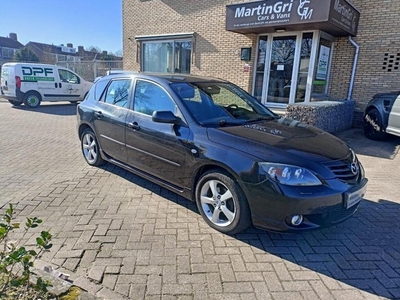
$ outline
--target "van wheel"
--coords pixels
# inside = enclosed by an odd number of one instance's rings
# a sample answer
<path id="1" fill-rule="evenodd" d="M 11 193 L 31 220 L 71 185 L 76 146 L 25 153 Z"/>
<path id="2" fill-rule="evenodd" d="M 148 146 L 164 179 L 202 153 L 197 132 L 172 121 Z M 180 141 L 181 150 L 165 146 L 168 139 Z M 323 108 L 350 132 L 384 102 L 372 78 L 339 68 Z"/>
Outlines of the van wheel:
<path id="1" fill-rule="evenodd" d="M 10 103 L 14 106 L 19 106 L 23 103 L 21 102 L 12 100 L 8 100 L 9 102 Z"/>
<path id="2" fill-rule="evenodd" d="M 24 99 L 24 103 L 27 107 L 34 108 L 38 107 L 40 105 L 41 99 L 41 95 L 36 92 L 29 92 L 25 95 Z"/>

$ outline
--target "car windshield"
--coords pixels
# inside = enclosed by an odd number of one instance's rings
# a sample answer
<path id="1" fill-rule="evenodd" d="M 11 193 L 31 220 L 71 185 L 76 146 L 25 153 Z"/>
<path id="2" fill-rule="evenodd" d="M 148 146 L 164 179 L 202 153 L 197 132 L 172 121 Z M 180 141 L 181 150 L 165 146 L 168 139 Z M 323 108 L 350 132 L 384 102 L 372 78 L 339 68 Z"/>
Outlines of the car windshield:
<path id="1" fill-rule="evenodd" d="M 172 83 L 170 87 L 174 90 L 186 107 L 191 113 L 198 123 L 204 126 L 219 126 L 240 125 L 266 119 L 273 119 L 278 117 L 254 98 L 242 89 L 231 83 L 219 82 L 192 82 L 190 83 Z"/>

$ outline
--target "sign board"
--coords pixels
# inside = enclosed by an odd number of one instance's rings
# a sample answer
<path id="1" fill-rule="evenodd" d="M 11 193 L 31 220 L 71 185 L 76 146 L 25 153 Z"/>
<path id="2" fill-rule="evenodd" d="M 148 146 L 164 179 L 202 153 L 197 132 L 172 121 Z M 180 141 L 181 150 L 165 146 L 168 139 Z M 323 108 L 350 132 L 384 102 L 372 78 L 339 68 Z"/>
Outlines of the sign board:
<path id="1" fill-rule="evenodd" d="M 226 28 L 228 31 L 243 32 L 257 32 L 256 29 L 265 28 L 273 28 L 277 29 L 297 25 L 303 25 L 312 24 L 313 29 L 334 27 L 344 35 L 351 35 L 355 36 L 357 32 L 359 17 L 359 12 L 345 0 L 265 0 L 267 1 L 244 2 L 226 6 Z"/>

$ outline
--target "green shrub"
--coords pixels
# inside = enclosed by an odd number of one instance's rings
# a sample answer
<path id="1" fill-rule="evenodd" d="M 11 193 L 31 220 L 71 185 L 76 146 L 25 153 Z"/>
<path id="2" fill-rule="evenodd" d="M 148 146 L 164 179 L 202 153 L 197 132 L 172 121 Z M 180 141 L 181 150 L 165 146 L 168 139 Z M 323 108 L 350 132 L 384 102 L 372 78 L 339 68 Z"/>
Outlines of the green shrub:
<path id="1" fill-rule="evenodd" d="M 52 247 L 51 241 L 52 235 L 46 231 L 41 231 L 40 235 L 36 239 L 36 245 L 37 251 L 31 249 L 27 249 L 23 246 L 15 245 L 9 242 L 10 238 L 10 233 L 15 229 L 20 228 L 20 223 L 12 223 L 14 218 L 14 207 L 10 203 L 0 223 L 0 249 L 3 249 L 0 252 L 0 299 L 14 299 L 13 297 L 21 299 L 34 299 L 32 294 L 46 296 L 48 292 L 47 288 L 51 286 L 50 282 L 44 280 L 40 277 L 37 278 L 36 283 L 31 284 L 32 274 L 31 268 L 33 267 L 35 259 L 41 257 L 41 255 Z M 26 233 L 29 229 L 38 227 L 43 221 L 35 217 L 26 220 L 24 229 Z"/>

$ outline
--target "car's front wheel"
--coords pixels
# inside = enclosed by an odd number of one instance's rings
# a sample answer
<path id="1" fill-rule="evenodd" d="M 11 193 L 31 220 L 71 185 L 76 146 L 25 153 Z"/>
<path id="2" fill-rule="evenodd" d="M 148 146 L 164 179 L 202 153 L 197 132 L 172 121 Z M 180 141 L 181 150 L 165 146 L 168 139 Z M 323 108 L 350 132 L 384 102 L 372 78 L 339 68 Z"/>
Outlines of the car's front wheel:
<path id="1" fill-rule="evenodd" d="M 101 156 L 99 147 L 97 139 L 94 133 L 91 129 L 87 128 L 83 132 L 81 136 L 81 146 L 82 152 L 86 161 L 89 165 L 95 166 L 99 166 L 105 163 Z"/>
<path id="2" fill-rule="evenodd" d="M 250 211 L 246 198 L 243 192 L 236 182 L 229 176 L 216 170 L 214 170 L 204 174 L 197 183 L 196 190 L 196 200 L 197 206 L 203 218 L 209 226 L 221 232 L 228 234 L 234 234 L 244 230 L 251 224 Z"/>
<path id="3" fill-rule="evenodd" d="M 383 125 L 381 116 L 378 110 L 374 108 L 374 109 L 369 110 L 365 115 L 364 120 L 364 134 L 368 139 L 375 140 L 381 140 L 386 139 L 387 135 L 383 130 Z"/>

